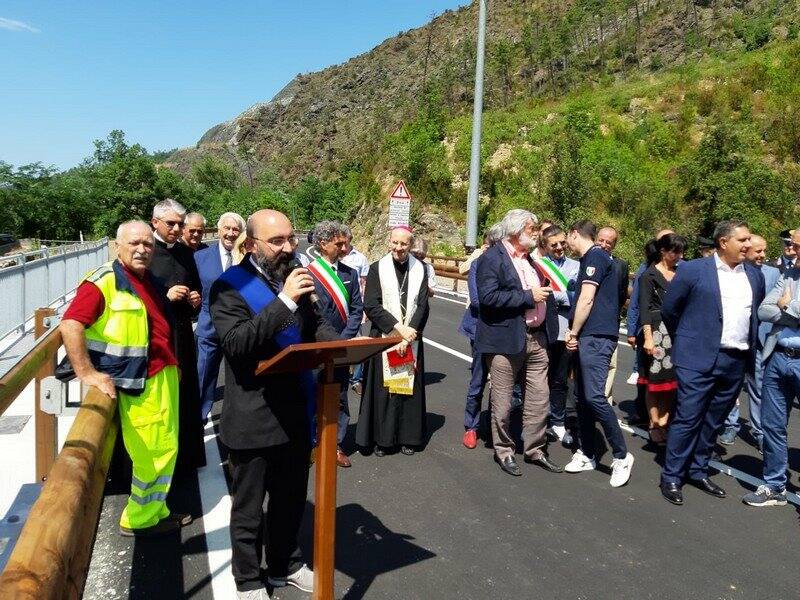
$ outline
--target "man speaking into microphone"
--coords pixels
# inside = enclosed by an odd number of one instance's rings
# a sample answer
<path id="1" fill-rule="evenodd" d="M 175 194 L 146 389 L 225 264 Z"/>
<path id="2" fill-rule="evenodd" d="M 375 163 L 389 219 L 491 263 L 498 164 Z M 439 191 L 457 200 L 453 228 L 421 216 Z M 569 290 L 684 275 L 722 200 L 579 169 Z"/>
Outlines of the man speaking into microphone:
<path id="1" fill-rule="evenodd" d="M 210 293 L 210 312 L 226 359 L 225 390 L 220 427 L 220 438 L 229 450 L 232 501 L 230 525 L 232 552 L 232 570 L 239 598 L 269 598 L 260 570 L 263 547 L 267 566 L 267 583 L 274 587 L 292 585 L 308 592 L 313 591 L 313 573 L 302 561 L 296 537 L 303 517 L 307 491 L 310 442 L 307 404 L 313 400 L 315 381 L 311 372 L 255 376 L 257 365 L 289 345 L 304 342 L 337 340 L 339 336 L 312 307 L 310 296 L 316 287 L 306 268 L 298 268 L 293 259 L 297 241 L 289 219 L 281 212 L 264 209 L 248 217 L 246 228 L 248 253 L 238 265 L 230 268 L 214 283 Z M 262 524 L 263 504 L 268 494 L 269 502 Z"/>

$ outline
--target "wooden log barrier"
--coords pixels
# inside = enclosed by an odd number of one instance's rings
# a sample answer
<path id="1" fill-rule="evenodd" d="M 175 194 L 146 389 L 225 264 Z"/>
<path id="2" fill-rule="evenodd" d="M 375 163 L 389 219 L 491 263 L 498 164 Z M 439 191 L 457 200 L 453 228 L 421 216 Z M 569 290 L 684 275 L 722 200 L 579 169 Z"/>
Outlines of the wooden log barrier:
<path id="1" fill-rule="evenodd" d="M 80 598 L 84 587 L 106 477 L 117 432 L 115 420 L 116 402 L 95 388 L 91 388 L 82 403 L 62 449 L 52 468 L 38 500 L 32 508 L 18 541 L 0 578 L 0 598 L 6 599 L 47 600 Z"/>

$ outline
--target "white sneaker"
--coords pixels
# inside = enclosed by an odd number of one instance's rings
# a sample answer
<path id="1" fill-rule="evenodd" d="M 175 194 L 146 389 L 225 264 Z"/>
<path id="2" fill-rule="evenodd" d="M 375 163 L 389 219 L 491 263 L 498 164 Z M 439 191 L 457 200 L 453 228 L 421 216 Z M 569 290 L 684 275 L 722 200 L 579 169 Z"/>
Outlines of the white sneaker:
<path id="1" fill-rule="evenodd" d="M 583 454 L 581 450 L 577 450 L 573 455 L 571 460 L 564 468 L 565 471 L 571 473 L 577 473 L 585 471 L 594 470 L 596 467 L 596 460 L 590 459 Z"/>
<path id="2" fill-rule="evenodd" d="M 626 484 L 630 477 L 632 468 L 634 461 L 634 457 L 631 453 L 627 453 L 625 457 L 620 459 L 616 458 L 612 460 L 612 474 L 610 480 L 610 485 L 613 487 L 620 487 Z"/>
<path id="3" fill-rule="evenodd" d="M 270 596 L 266 588 L 261 587 L 257 589 L 245 591 L 238 591 L 237 589 L 236 596 L 237 600 L 270 600 Z"/>
<path id="4" fill-rule="evenodd" d="M 556 436 L 559 441 L 568 446 L 572 444 L 573 440 L 571 434 L 566 430 L 565 426 L 561 425 L 557 425 L 552 427 L 552 429 Z"/>
<path id="5" fill-rule="evenodd" d="M 275 588 L 291 585 L 305 592 L 309 593 L 313 593 L 314 576 L 313 571 L 303 564 L 298 570 L 286 577 L 268 577 L 268 583 Z"/>

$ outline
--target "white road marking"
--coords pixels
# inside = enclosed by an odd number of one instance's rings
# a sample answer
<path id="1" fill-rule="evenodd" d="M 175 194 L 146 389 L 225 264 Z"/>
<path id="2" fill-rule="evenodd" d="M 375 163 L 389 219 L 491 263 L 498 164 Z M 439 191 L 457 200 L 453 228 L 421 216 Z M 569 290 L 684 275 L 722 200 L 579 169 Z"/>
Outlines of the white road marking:
<path id="1" fill-rule="evenodd" d="M 437 299 L 446 301 L 457 304 L 465 308 L 467 303 L 466 300 L 458 300 L 446 297 L 441 295 L 436 295 L 438 296 L 434 296 L 434 299 Z"/>
<path id="2" fill-rule="evenodd" d="M 198 481 L 203 513 L 203 522 L 208 552 L 209 571 L 211 576 L 211 588 L 215 599 L 235 597 L 236 589 L 231 570 L 231 548 L 229 528 L 231 501 L 221 461 L 213 424 L 210 419 L 205 428 L 206 459 L 208 465 L 198 470 Z"/>
<path id="3" fill-rule="evenodd" d="M 423 342 L 445 352 L 463 360 L 471 364 L 473 359 L 469 356 L 443 345 L 428 338 L 423 337 Z"/>
<path id="4" fill-rule="evenodd" d="M 764 481 L 747 473 L 716 460 L 712 460 L 708 463 L 710 467 L 722 473 L 754 487 L 764 484 Z M 424 342 L 451 355 L 455 356 L 470 363 L 472 362 L 471 358 L 464 354 L 427 338 L 423 338 Z M 627 432 L 635 436 L 648 440 L 649 436 L 647 432 L 640 428 L 630 425 L 619 420 L 620 427 Z M 796 506 L 800 507 L 800 495 L 787 491 L 787 500 Z"/>

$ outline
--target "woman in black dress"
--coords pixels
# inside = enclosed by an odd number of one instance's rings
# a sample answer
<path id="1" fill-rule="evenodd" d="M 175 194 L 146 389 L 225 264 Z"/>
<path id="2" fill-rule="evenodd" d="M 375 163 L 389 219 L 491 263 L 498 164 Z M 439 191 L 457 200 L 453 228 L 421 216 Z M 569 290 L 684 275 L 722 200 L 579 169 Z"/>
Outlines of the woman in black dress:
<path id="1" fill-rule="evenodd" d="M 681 260 L 687 244 L 686 239 L 679 235 L 670 233 L 648 243 L 646 250 L 648 267 L 641 276 L 639 286 L 640 317 L 643 328 L 643 340 L 640 346 L 644 371 L 640 376 L 639 382 L 647 385 L 646 402 L 649 414 L 650 440 L 660 445 L 666 443 L 666 429 L 675 400 L 677 388 L 677 382 L 671 358 L 671 340 L 661 317 L 661 308 L 666 291 L 675 274 L 677 265 Z"/>

